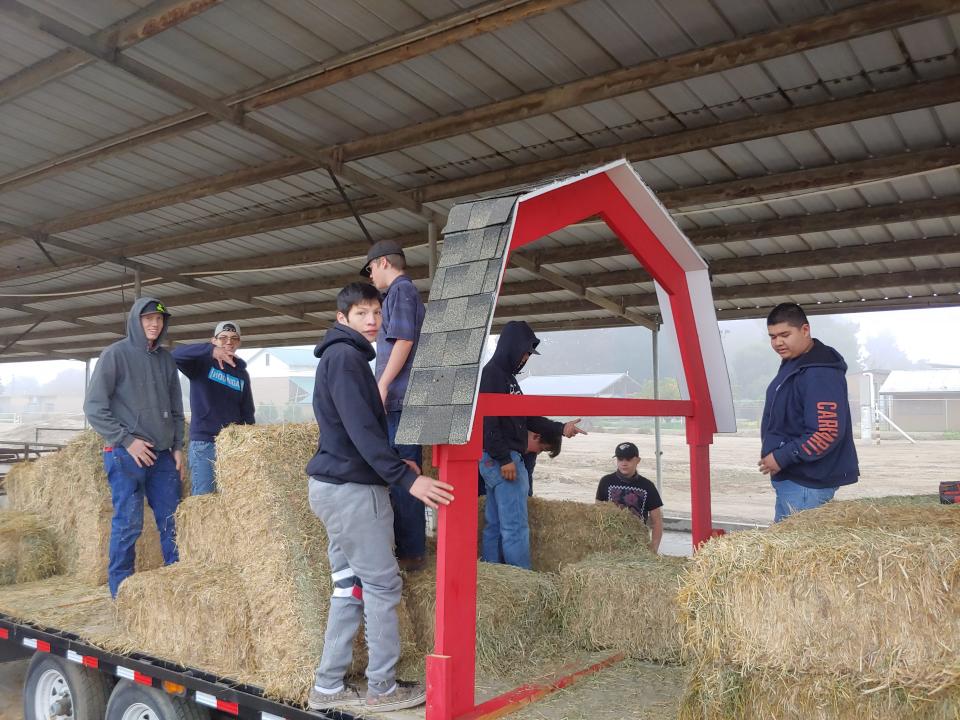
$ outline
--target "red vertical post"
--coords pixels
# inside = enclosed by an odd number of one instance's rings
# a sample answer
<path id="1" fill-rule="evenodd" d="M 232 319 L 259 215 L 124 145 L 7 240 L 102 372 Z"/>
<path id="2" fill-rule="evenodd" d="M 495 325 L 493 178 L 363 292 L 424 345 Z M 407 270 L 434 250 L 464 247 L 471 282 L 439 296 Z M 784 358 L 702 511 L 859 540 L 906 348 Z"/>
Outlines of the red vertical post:
<path id="1" fill-rule="evenodd" d="M 450 720 L 472 709 L 475 703 L 476 582 L 478 514 L 477 479 L 481 451 L 482 419 L 478 417 L 471 438 L 466 445 L 440 445 L 434 447 L 440 479 L 453 485 L 454 502 L 441 509 L 438 516 L 435 639 L 434 653 L 427 657 L 427 697 L 426 720 Z"/>

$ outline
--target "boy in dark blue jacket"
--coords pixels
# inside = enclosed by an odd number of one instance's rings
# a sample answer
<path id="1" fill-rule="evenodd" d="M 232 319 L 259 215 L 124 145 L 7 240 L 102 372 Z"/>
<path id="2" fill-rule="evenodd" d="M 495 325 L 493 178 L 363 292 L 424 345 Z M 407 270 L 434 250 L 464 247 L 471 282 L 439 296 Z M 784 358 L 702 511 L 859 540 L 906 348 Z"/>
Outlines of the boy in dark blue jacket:
<path id="1" fill-rule="evenodd" d="M 333 587 L 322 656 L 308 700 L 311 710 L 364 705 L 369 711 L 380 712 L 416 706 L 425 702 L 425 685 L 398 681 L 395 672 L 401 651 L 397 607 L 401 599 L 402 581 L 394 551 L 394 521 L 389 488 L 398 485 L 433 509 L 452 501 L 452 486 L 423 475 L 415 463 L 401 459 L 388 440 L 386 413 L 369 363 L 376 357 L 371 342 L 376 339 L 381 320 L 381 305 L 377 288 L 365 283 L 353 283 L 342 289 L 337 298 L 337 321 L 313 352 L 319 359 L 312 403 L 320 432 L 318 450 L 308 464 L 310 507 L 325 525 Z M 367 668 L 368 690 L 365 700 L 343 680 L 352 658 L 353 641 L 363 619 L 369 659 Z"/>
<path id="2" fill-rule="evenodd" d="M 811 337 L 808 319 L 802 308 L 793 303 L 784 303 L 774 308 L 766 319 L 772 347 L 782 358 L 780 370 L 768 388 L 761 425 L 761 459 L 758 464 L 761 472 L 770 475 L 776 495 L 775 523 L 794 512 L 816 507 L 832 499 L 838 487 L 857 482 L 859 474 L 858 460 L 853 440 L 845 374 L 848 366 L 836 350 Z"/>
<path id="3" fill-rule="evenodd" d="M 215 438 L 225 426 L 232 424 L 255 424 L 255 413 L 249 375 L 244 361 L 235 355 L 241 342 L 240 325 L 232 321 L 221 321 L 215 328 L 211 342 L 182 345 L 171 351 L 178 368 L 190 381 L 190 395 L 191 415 L 188 460 L 191 471 L 192 495 L 215 492 L 214 465 L 216 458 Z"/>
<path id="4" fill-rule="evenodd" d="M 529 476 L 524 457 L 528 452 L 528 417 L 485 417 L 483 424 L 483 453 L 478 467 L 486 489 L 485 522 L 482 538 L 481 557 L 485 562 L 504 563 L 527 569 L 531 567 L 527 505 Z M 539 354 L 536 349 L 540 342 L 528 324 L 522 321 L 510 321 L 503 327 L 494 354 L 482 371 L 479 393 L 523 394 L 515 376 L 523 367 L 532 354 Z M 576 426 L 580 419 L 562 424 L 562 435 L 568 438 L 585 432 Z"/>

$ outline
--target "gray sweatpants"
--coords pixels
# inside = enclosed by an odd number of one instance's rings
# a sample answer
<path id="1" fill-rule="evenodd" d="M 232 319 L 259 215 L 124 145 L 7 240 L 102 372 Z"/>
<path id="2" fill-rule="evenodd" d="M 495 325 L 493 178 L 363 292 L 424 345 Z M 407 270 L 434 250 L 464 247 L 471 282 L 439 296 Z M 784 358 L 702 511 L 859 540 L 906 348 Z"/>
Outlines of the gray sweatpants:
<path id="1" fill-rule="evenodd" d="M 361 621 L 365 619 L 365 634 L 369 658 L 366 673 L 369 688 L 378 693 L 389 691 L 394 686 L 396 666 L 400 655 L 400 641 L 397 608 L 401 599 L 402 581 L 394 552 L 393 512 L 388 487 L 348 483 L 337 485 L 309 479 L 309 500 L 311 508 L 324 524 L 329 540 L 328 552 L 334 588 L 332 594 L 321 660 L 315 675 L 315 685 L 321 689 L 332 690 L 340 687 L 352 660 L 353 643 Z"/>

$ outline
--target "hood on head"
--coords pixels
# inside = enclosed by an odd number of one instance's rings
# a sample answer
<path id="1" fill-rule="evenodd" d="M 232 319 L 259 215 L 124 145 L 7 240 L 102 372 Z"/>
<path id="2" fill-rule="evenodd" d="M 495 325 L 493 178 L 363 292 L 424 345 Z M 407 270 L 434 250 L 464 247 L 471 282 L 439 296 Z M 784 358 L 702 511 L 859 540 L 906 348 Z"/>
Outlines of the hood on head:
<path id="1" fill-rule="evenodd" d="M 314 356 L 320 358 L 329 347 L 338 343 L 350 343 L 363 352 L 368 362 L 376 358 L 376 353 L 372 345 L 363 335 L 342 323 L 336 321 L 331 328 L 327 330 L 324 336 L 314 349 Z"/>
<path id="2" fill-rule="evenodd" d="M 511 374 L 516 374 L 521 370 L 524 364 L 522 358 L 525 353 L 537 354 L 536 349 L 540 342 L 528 324 L 523 321 L 510 321 L 502 328 L 492 361 L 500 367 Z"/>
<path id="3" fill-rule="evenodd" d="M 141 313 L 146 306 L 152 303 L 161 303 L 161 307 L 163 302 L 156 298 L 148 297 L 142 297 L 134 302 L 128 317 L 127 324 L 127 339 L 137 347 L 147 349 L 147 340 L 140 321 L 140 317 Z M 168 331 L 170 315 L 169 312 L 164 312 L 164 322 L 163 327 L 154 347 L 161 347 Z"/>
<path id="4" fill-rule="evenodd" d="M 846 372 L 848 367 L 842 356 L 833 348 L 824 344 L 819 339 L 813 338 L 813 345 L 810 350 L 799 357 L 798 362 L 798 366 L 823 366 L 834 367 Z"/>

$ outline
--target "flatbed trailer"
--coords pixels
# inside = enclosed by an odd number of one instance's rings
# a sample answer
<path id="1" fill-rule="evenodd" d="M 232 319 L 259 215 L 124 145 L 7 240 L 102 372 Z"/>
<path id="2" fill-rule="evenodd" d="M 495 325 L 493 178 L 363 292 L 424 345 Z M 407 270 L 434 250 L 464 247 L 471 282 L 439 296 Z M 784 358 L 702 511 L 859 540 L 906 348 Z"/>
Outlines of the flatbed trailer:
<path id="1" fill-rule="evenodd" d="M 33 656 L 24 683 L 24 720 L 205 720 L 209 718 L 238 718 L 248 720 L 354 720 L 352 715 L 339 711 L 309 712 L 299 707 L 268 699 L 259 688 L 241 684 L 194 668 L 184 668 L 141 653 L 116 654 L 97 648 L 68 631 L 36 626 L 0 613 L 0 663 Z"/>

